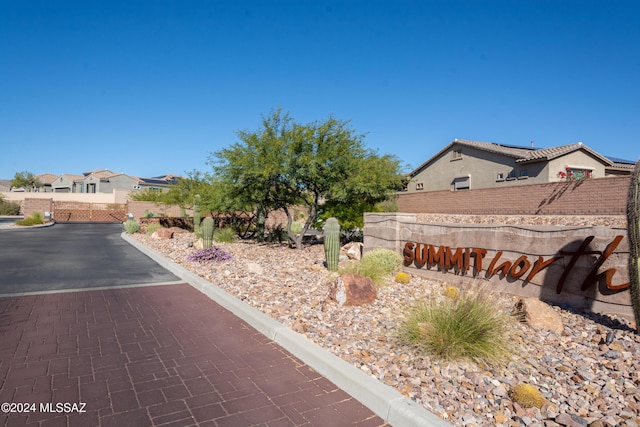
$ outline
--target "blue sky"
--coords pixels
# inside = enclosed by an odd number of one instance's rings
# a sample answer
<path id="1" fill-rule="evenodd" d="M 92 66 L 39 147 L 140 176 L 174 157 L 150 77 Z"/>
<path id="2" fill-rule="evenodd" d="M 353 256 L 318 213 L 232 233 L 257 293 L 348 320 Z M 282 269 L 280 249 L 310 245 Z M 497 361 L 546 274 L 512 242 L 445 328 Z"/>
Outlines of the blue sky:
<path id="1" fill-rule="evenodd" d="M 640 158 L 640 1 L 539 0 L 395 1 L 358 0 L 234 1 L 128 1 L 0 0 L 0 178 L 11 179 L 17 171 L 60 174 L 106 168 L 140 177 L 211 170 L 207 163 L 210 154 L 237 141 L 236 131 L 258 129 L 261 116 L 280 106 L 301 123 L 325 119 L 331 114 L 350 123 L 358 133 L 366 133 L 365 144 L 383 154 L 395 154 L 410 170 L 456 138 L 524 146 L 549 147 L 581 141 L 601 154 L 633 160 Z"/>

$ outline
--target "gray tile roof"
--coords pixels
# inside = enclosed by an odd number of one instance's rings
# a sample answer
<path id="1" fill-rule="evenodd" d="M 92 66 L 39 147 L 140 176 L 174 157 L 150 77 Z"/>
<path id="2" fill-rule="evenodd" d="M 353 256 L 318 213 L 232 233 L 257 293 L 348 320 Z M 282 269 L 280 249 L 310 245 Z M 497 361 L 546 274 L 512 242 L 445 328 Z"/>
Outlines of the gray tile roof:
<path id="1" fill-rule="evenodd" d="M 432 157 L 423 163 L 410 173 L 410 176 L 415 176 L 430 163 L 441 155 L 455 145 L 468 146 L 476 149 L 507 156 L 514 158 L 516 162 L 522 164 L 543 161 L 548 161 L 562 156 L 578 150 L 585 150 L 610 168 L 623 169 L 628 169 L 629 165 L 622 163 L 616 162 L 596 152 L 580 142 L 561 146 L 539 149 L 513 146 L 494 143 L 459 139 L 455 139 L 449 144 Z"/>

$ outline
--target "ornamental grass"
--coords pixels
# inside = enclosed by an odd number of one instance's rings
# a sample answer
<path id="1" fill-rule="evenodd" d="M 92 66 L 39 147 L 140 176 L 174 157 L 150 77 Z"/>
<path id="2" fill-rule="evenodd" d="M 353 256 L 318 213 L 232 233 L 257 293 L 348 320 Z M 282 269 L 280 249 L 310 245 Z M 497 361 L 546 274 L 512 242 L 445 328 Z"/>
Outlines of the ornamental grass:
<path id="1" fill-rule="evenodd" d="M 469 359 L 479 364 L 492 365 L 506 360 L 512 350 L 509 344 L 508 332 L 512 317 L 497 308 L 489 293 L 479 291 L 462 293 L 459 297 L 454 299 L 446 298 L 420 303 L 414 306 L 401 328 L 401 337 L 405 342 L 420 347 L 439 358 L 447 360 Z"/>

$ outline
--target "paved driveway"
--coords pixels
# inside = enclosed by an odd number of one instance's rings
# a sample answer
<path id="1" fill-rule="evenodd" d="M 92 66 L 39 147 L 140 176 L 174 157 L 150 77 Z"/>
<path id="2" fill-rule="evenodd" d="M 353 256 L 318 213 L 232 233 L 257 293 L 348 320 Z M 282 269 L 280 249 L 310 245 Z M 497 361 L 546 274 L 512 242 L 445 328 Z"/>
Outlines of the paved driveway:
<path id="1" fill-rule="evenodd" d="M 26 229 L 14 229 L 0 230 L 0 294 L 7 294 L 53 290 L 91 288 L 169 282 L 174 282 L 180 280 L 123 240 L 120 236 L 123 230 L 122 224 L 59 224 L 49 227 Z"/>

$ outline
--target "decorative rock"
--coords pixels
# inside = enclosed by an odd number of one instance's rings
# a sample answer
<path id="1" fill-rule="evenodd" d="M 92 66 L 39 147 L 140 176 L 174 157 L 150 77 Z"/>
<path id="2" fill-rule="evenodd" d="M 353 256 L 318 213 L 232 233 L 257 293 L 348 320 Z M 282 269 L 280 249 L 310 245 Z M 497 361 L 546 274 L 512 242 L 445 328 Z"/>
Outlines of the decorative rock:
<path id="1" fill-rule="evenodd" d="M 516 304 L 514 309 L 514 313 L 519 316 L 532 328 L 537 331 L 548 330 L 560 334 L 563 330 L 563 325 L 560 316 L 547 304 L 535 298 L 520 298 Z"/>
<path id="2" fill-rule="evenodd" d="M 174 231 L 170 229 L 166 228 L 160 228 L 153 232 L 152 236 L 159 239 L 169 239 L 173 238 Z"/>
<path id="3" fill-rule="evenodd" d="M 204 248 L 203 240 L 202 238 L 198 238 L 193 244 L 193 248 L 196 250 L 200 250 Z"/>
<path id="4" fill-rule="evenodd" d="M 370 303 L 376 300 L 377 295 L 377 291 L 371 279 L 366 277 L 351 273 L 347 273 L 340 276 L 336 281 L 331 284 L 329 294 L 329 298 L 337 302 L 342 306 L 358 306 Z"/>
<path id="5" fill-rule="evenodd" d="M 359 260 L 362 258 L 363 244 L 359 242 L 353 242 L 344 246 L 344 249 L 346 249 L 346 254 L 349 259 L 355 260 Z"/>
<path id="6" fill-rule="evenodd" d="M 252 263 L 247 263 L 246 267 L 248 272 L 251 273 L 255 274 L 260 275 L 264 274 L 264 269 L 259 264 L 251 262 Z"/>

